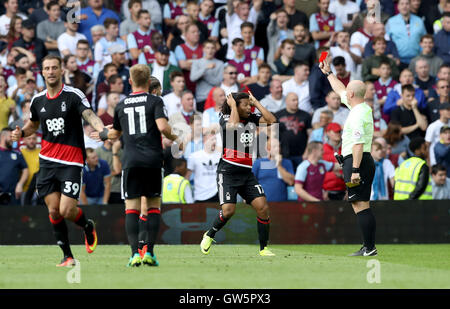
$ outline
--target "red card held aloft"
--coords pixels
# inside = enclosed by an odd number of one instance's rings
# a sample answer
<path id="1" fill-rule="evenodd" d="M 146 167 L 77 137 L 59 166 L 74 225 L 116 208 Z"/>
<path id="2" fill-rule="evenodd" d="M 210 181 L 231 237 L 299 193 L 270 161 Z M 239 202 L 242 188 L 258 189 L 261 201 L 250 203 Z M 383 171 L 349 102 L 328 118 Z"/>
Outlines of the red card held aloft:
<path id="1" fill-rule="evenodd" d="M 322 52 L 319 59 L 319 62 L 323 62 L 326 58 L 328 56 L 328 52 Z"/>

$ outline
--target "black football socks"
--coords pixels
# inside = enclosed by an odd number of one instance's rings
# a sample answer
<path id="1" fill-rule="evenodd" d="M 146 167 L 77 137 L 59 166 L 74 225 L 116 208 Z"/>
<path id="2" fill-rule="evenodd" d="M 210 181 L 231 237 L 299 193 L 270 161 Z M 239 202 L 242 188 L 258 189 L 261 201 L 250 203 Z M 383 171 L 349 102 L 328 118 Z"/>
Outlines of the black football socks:
<path id="1" fill-rule="evenodd" d="M 160 209 L 156 208 L 150 208 L 148 211 L 147 221 L 148 227 L 148 251 L 153 257 L 154 253 L 154 246 L 159 232 L 160 224 L 160 217 L 161 219 Z"/>
<path id="2" fill-rule="evenodd" d="M 125 227 L 128 239 L 129 244 L 131 248 L 132 256 L 137 253 L 138 253 L 138 246 L 139 224 L 139 219 L 140 211 L 132 209 L 127 209 L 125 213 L 126 213 L 125 218 Z"/>
<path id="3" fill-rule="evenodd" d="M 364 210 L 357 213 L 357 217 L 360 228 L 363 238 L 364 242 L 364 246 L 369 250 L 370 250 L 374 249 L 375 245 L 375 241 L 376 223 L 375 218 L 371 209 L 372 208 L 368 208 Z"/>
<path id="4" fill-rule="evenodd" d="M 260 246 L 260 250 L 263 250 L 267 245 L 269 237 L 270 220 L 269 219 L 262 219 L 258 217 L 257 218 L 257 229 L 259 238 Z"/>
<path id="5" fill-rule="evenodd" d="M 216 233 L 221 229 L 222 229 L 229 219 L 230 218 L 226 218 L 223 216 L 223 212 L 224 211 L 220 210 L 218 215 L 215 219 L 213 223 L 213 227 L 209 230 L 208 229 L 207 235 L 212 238 L 214 238 Z"/>
<path id="6" fill-rule="evenodd" d="M 73 259 L 73 255 L 71 251 L 68 236 L 68 229 L 65 221 L 63 217 L 62 216 L 58 217 L 60 218 L 54 219 L 49 215 L 50 223 L 51 221 L 55 237 L 57 241 L 57 243 L 63 251 L 64 257 L 72 257 Z"/>
<path id="7" fill-rule="evenodd" d="M 87 220 L 81 208 L 78 208 L 78 213 L 74 221 L 73 222 L 77 225 L 83 228 L 87 239 L 88 244 L 92 244 L 94 240 L 92 232 L 93 232 L 93 226 Z"/>
<path id="8" fill-rule="evenodd" d="M 138 238 L 139 239 L 138 244 L 138 248 L 141 249 L 147 244 L 148 240 L 148 236 L 147 219 L 147 215 L 141 214 L 139 218 L 139 224 L 138 222 L 139 227 L 139 231 Z"/>

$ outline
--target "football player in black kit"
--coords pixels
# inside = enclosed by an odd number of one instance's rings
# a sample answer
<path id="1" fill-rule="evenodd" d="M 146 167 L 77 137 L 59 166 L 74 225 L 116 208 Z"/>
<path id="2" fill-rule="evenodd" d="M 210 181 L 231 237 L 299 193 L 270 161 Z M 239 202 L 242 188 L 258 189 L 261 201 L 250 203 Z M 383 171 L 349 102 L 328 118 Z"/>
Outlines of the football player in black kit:
<path id="1" fill-rule="evenodd" d="M 168 123 L 167 114 L 162 99 L 149 93 L 150 81 L 150 70 L 148 66 L 137 64 L 130 69 L 130 77 L 129 81 L 132 87 L 132 93 L 116 105 L 113 126 L 108 135 L 112 139 L 118 139 L 123 133 L 124 149 L 124 161 L 122 165 L 122 194 L 125 201 L 125 226 L 131 250 L 131 256 L 128 263 L 128 267 L 135 267 L 144 264 L 158 267 L 159 263 L 154 252 L 154 246 L 159 229 L 160 221 L 160 215 L 162 172 L 163 154 L 161 134 L 173 141 L 178 141 L 179 150 L 182 150 L 182 144 L 176 135 L 171 133 L 172 129 Z M 139 224 L 139 218 L 141 211 L 141 203 L 142 197 L 146 197 L 148 214 L 147 218 L 148 230 L 147 251 L 142 259 L 138 252 Z M 93 134 L 94 139 L 99 137 Z"/>
<path id="2" fill-rule="evenodd" d="M 217 169 L 217 179 L 220 204 L 222 209 L 214 221 L 211 229 L 204 233 L 200 246 L 202 254 L 209 254 L 215 234 L 221 229 L 234 214 L 237 202 L 236 198 L 238 193 L 254 208 L 257 214 L 257 229 L 259 237 L 261 256 L 275 256 L 267 247 L 269 236 L 269 213 L 268 204 L 263 189 L 252 172 L 252 155 L 256 139 L 256 127 L 263 123 L 269 125 L 276 122 L 275 116 L 260 104 L 251 93 L 238 92 L 227 95 L 227 101 L 223 106 L 220 118 L 220 125 L 222 129 L 223 153 Z M 258 109 L 261 115 L 251 113 L 252 106 Z"/>
<path id="3" fill-rule="evenodd" d="M 69 243 L 67 226 L 65 220 L 69 220 L 83 228 L 85 235 L 85 243 L 87 252 L 92 253 L 97 245 L 97 236 L 93 220 L 87 220 L 81 209 L 77 207 L 81 184 L 81 174 L 86 158 L 82 122 L 82 118 L 90 124 L 96 131 L 101 132 L 104 139 L 107 131 L 99 117 L 95 115 L 85 95 L 78 89 L 64 85 L 62 81 L 63 72 L 61 59 L 56 56 L 49 55 L 42 60 L 42 73 L 46 83 L 46 89 L 33 97 L 30 108 L 31 118 L 22 129 L 17 126 L 12 135 L 13 140 L 18 141 L 23 137 L 29 136 L 35 133 L 41 125 L 43 135 L 42 146 L 39 156 L 40 169 L 37 178 L 37 192 L 44 200 L 48 208 L 50 218 L 57 241 L 63 252 L 64 256 L 59 266 L 75 266 L 75 261 Z"/>

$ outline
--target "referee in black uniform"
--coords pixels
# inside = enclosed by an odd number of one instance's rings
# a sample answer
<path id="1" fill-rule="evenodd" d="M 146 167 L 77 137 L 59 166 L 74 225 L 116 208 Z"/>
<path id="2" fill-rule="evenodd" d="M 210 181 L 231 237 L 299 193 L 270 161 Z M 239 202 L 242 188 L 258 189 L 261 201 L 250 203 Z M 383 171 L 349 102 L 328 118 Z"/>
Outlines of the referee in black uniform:
<path id="1" fill-rule="evenodd" d="M 342 103 L 346 105 L 350 110 L 349 114 L 344 125 L 342 140 L 342 157 L 340 160 L 343 166 L 344 179 L 346 183 L 348 192 L 348 200 L 352 204 L 354 211 L 357 216 L 364 242 L 362 248 L 350 256 L 373 256 L 377 255 L 375 244 L 376 221 L 369 204 L 373 179 L 375 172 L 375 166 L 374 161 L 370 153 L 374 130 L 372 109 L 364 102 L 366 90 L 365 84 L 361 81 L 357 80 L 351 81 L 346 87 L 337 77 L 332 74 L 327 58 L 319 66 L 322 71 L 327 77 L 334 91 L 340 95 Z"/>

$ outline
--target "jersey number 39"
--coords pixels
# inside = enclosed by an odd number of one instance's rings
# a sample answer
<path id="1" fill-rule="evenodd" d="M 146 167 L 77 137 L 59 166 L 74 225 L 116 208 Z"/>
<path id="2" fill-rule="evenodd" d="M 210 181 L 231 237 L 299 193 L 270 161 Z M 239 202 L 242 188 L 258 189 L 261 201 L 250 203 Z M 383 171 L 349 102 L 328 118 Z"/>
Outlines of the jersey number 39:
<path id="1" fill-rule="evenodd" d="M 146 117 L 145 110 L 145 106 L 138 106 L 134 107 L 130 107 L 124 108 L 124 112 L 128 115 L 128 120 L 129 134 L 132 135 L 136 134 L 135 113 L 138 113 L 139 117 L 139 120 L 140 134 L 144 134 L 147 133 Z"/>

